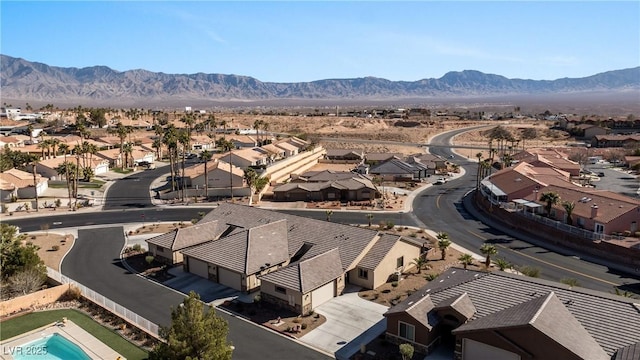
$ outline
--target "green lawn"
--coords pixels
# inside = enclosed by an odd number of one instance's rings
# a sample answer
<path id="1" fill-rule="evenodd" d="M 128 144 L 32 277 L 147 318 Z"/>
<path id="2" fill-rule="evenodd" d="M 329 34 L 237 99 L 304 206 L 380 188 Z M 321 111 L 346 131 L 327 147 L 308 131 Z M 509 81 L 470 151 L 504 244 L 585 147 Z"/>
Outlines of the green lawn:
<path id="1" fill-rule="evenodd" d="M 147 359 L 148 353 L 144 350 L 134 345 L 123 338 L 120 335 L 96 322 L 88 316 L 83 313 L 76 310 L 68 309 L 55 310 L 31 313 L 0 323 L 0 340 L 5 340 L 60 320 L 64 317 L 66 317 L 104 343 L 122 355 L 129 360 L 138 359 Z"/>

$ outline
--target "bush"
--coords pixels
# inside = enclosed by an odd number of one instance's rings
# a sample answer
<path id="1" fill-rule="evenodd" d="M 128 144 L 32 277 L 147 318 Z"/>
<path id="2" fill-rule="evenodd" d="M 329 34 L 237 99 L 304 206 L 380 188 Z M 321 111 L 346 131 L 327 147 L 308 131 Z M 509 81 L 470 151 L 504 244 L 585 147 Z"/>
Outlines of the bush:
<path id="1" fill-rule="evenodd" d="M 140 244 L 135 244 L 130 248 L 134 251 L 141 251 L 142 248 Z"/>
<path id="2" fill-rule="evenodd" d="M 536 278 L 539 277 L 540 273 L 540 269 L 530 266 L 522 266 L 517 269 L 518 271 L 527 276 Z"/>
<path id="3" fill-rule="evenodd" d="M 396 281 L 395 281 L 391 283 L 392 287 L 397 287 L 398 286 L 398 282 Z"/>
<path id="4" fill-rule="evenodd" d="M 304 322 L 301 326 L 302 330 L 306 329 L 307 328 L 307 324 L 305 323 Z"/>
<path id="5" fill-rule="evenodd" d="M 153 257 L 155 256 L 149 255 L 145 257 L 145 259 L 146 263 L 150 266 L 153 262 L 155 258 Z"/>
<path id="6" fill-rule="evenodd" d="M 81 295 L 81 291 L 78 287 L 72 286 L 70 286 L 68 290 L 64 293 L 63 298 L 67 300 L 77 300 L 81 298 L 82 294 Z"/>
<path id="7" fill-rule="evenodd" d="M 435 274 L 427 274 L 426 273 L 425 278 L 428 281 L 432 281 L 437 278 L 437 275 Z"/>
<path id="8" fill-rule="evenodd" d="M 52 247 L 52 251 L 58 251 L 60 248 L 61 247 L 57 245 L 53 245 Z"/>

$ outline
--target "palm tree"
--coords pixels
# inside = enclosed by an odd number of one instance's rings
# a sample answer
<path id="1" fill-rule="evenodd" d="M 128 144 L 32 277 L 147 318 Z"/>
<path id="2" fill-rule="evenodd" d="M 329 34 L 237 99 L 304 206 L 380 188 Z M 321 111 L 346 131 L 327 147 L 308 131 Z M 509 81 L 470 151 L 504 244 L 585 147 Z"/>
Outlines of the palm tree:
<path id="1" fill-rule="evenodd" d="M 34 157 L 33 156 L 31 166 L 32 164 L 33 177 L 33 181 L 35 197 L 35 209 L 37 213 L 39 210 L 39 201 L 38 190 L 37 175 L 36 168 L 38 161 L 36 157 Z"/>
<path id="2" fill-rule="evenodd" d="M 333 210 L 327 210 L 325 211 L 326 217 L 326 221 L 331 221 L 331 217 L 333 214 Z"/>
<path id="3" fill-rule="evenodd" d="M 185 169 L 186 153 L 189 146 L 190 140 L 189 131 L 180 130 L 178 133 L 177 141 L 182 145 L 182 155 L 181 168 L 182 172 L 181 177 L 181 196 L 183 202 L 185 199 Z"/>
<path id="4" fill-rule="evenodd" d="M 413 259 L 412 264 L 416 264 L 415 265 L 417 269 L 417 274 L 421 274 L 422 269 L 424 268 L 427 263 L 427 260 L 422 256 L 416 257 L 418 258 Z"/>
<path id="5" fill-rule="evenodd" d="M 260 128 L 263 123 L 263 120 L 255 120 L 253 126 L 253 128 L 256 132 L 256 137 L 258 142 L 258 146 L 260 146 L 262 145 L 260 137 Z"/>
<path id="6" fill-rule="evenodd" d="M 472 256 L 469 254 L 462 254 L 458 259 L 462 264 L 465 270 L 467 269 L 468 265 L 472 265 L 474 260 Z"/>
<path id="7" fill-rule="evenodd" d="M 478 160 L 478 164 L 476 178 L 476 190 L 479 190 L 480 186 L 481 176 L 481 172 L 482 154 L 483 156 L 482 152 L 478 152 L 476 155 L 476 156 Z"/>
<path id="8" fill-rule="evenodd" d="M 121 149 L 121 153 L 124 154 L 125 160 L 123 164 L 123 170 L 126 166 L 128 169 L 130 162 L 130 157 L 132 157 L 133 147 L 134 146 L 130 143 L 125 143 Z"/>
<path id="9" fill-rule="evenodd" d="M 244 175 L 243 177 L 250 189 L 250 193 L 249 204 L 250 206 L 252 203 L 252 199 L 256 184 L 257 183 L 258 175 L 254 169 L 250 168 L 248 168 L 248 169 L 244 171 Z"/>
<path id="10" fill-rule="evenodd" d="M 560 200 L 560 196 L 557 193 L 553 192 L 546 192 L 541 195 L 540 200 L 541 201 L 546 203 L 545 208 L 548 217 L 549 216 L 550 217 L 551 210 L 553 205 L 557 204 Z"/>
<path id="11" fill-rule="evenodd" d="M 211 159 L 213 155 L 213 153 L 207 150 L 205 150 L 201 152 L 200 156 L 203 161 L 204 161 L 205 181 L 205 186 L 204 184 L 205 190 L 205 199 L 209 200 L 208 199 L 208 163 Z"/>
<path id="12" fill-rule="evenodd" d="M 437 234 L 438 246 L 441 252 L 441 259 L 445 261 L 446 255 L 446 249 L 453 243 L 449 240 L 449 236 L 446 232 L 441 232 Z"/>
<path id="13" fill-rule="evenodd" d="M 226 128 L 228 124 L 226 120 L 223 120 L 218 124 L 223 127 L 223 139 L 226 139 Z"/>
<path id="14" fill-rule="evenodd" d="M 572 214 L 575 208 L 575 203 L 573 202 L 565 201 L 561 203 L 564 208 L 566 213 L 566 221 L 568 225 L 572 225 Z"/>
<path id="15" fill-rule="evenodd" d="M 507 269 L 510 269 L 514 266 L 503 258 L 498 258 L 494 260 L 495 265 L 499 268 L 499 270 L 503 271 Z"/>
<path id="16" fill-rule="evenodd" d="M 69 170 L 68 166 L 65 166 L 65 178 L 68 191 L 68 200 L 70 203 L 71 196 L 71 192 L 69 174 Z M 69 150 L 69 145 L 65 143 L 61 143 L 59 146 L 59 150 L 63 152 L 64 156 L 64 160 L 63 164 L 67 164 L 67 154 Z"/>
<path id="17" fill-rule="evenodd" d="M 366 215 L 366 216 L 368 220 L 368 226 L 371 227 L 372 225 L 372 220 L 374 217 L 374 215 L 370 213 L 369 213 L 367 214 Z"/>
<path id="18" fill-rule="evenodd" d="M 486 243 L 480 247 L 480 249 L 481 253 L 486 256 L 485 265 L 488 269 L 491 263 L 491 256 L 495 255 L 498 253 L 497 249 L 494 245 Z"/>
<path id="19" fill-rule="evenodd" d="M 171 172 L 171 187 L 172 191 L 176 189 L 176 184 L 175 180 L 176 176 L 175 164 L 177 153 L 177 130 L 173 124 L 168 125 L 163 134 L 162 141 L 167 147 L 169 155 L 170 164 Z"/>
<path id="20" fill-rule="evenodd" d="M 232 156 L 232 150 L 234 147 L 233 143 L 231 141 L 227 141 L 224 137 L 219 143 L 218 145 L 221 151 L 224 152 L 228 152 L 229 163 L 230 167 L 229 169 L 230 185 L 230 192 L 231 200 L 233 203 L 233 173 L 232 171 L 233 167 L 231 158 Z"/>
<path id="21" fill-rule="evenodd" d="M 54 157 L 57 157 L 57 150 L 60 150 L 59 149 L 59 144 L 60 146 L 61 142 L 59 139 L 55 138 L 51 138 L 50 140 L 49 138 L 50 145 L 52 148 L 52 152 Z"/>

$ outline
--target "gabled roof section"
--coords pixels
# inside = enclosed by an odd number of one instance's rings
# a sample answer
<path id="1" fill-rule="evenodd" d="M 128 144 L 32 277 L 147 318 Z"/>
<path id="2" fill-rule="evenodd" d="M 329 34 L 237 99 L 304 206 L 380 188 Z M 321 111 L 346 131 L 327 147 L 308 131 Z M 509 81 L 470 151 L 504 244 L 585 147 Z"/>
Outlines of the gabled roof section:
<path id="1" fill-rule="evenodd" d="M 401 237 L 397 235 L 387 234 L 382 234 L 380 237 L 367 253 L 358 264 L 357 266 L 361 268 L 371 270 L 375 270 L 380 263 L 398 241 L 400 241 Z"/>
<path id="2" fill-rule="evenodd" d="M 147 243 L 169 249 L 173 251 L 180 250 L 216 239 L 219 234 L 218 221 L 211 221 L 204 223 L 201 222 L 189 227 L 176 229 L 161 235 L 146 240 Z"/>
<path id="3" fill-rule="evenodd" d="M 465 292 L 458 296 L 455 296 L 445 300 L 441 301 L 435 309 L 436 311 L 441 310 L 450 310 L 454 311 L 460 315 L 466 320 L 470 319 L 476 313 L 476 309 L 467 292 Z"/>
<path id="4" fill-rule="evenodd" d="M 335 248 L 339 249 L 343 269 L 347 269 L 362 253 L 376 236 L 378 231 L 292 215 L 280 212 L 231 203 L 222 203 L 210 212 L 200 221 L 219 220 L 221 224 L 237 226 L 236 232 L 280 220 L 286 219 L 288 228 L 288 248 L 291 256 L 297 252 L 305 243 L 314 244 L 302 257 L 301 261 L 310 258 Z M 214 246 L 211 251 L 216 251 Z"/>
<path id="5" fill-rule="evenodd" d="M 554 282 L 501 272 L 486 273 L 456 268 L 451 268 L 427 285 L 410 296 L 406 300 L 390 310 L 406 308 L 408 302 L 428 294 L 436 305 L 454 296 L 467 292 L 477 311 L 468 324 L 469 325 L 479 319 L 553 292 L 557 298 L 570 313 L 609 356 L 615 354 L 618 349 L 640 342 L 640 311 L 632 299 L 628 299 L 606 293 L 584 289 L 578 289 Z"/>
<path id="6" fill-rule="evenodd" d="M 435 326 L 438 320 L 435 316 L 431 316 L 430 312 L 434 309 L 434 304 L 428 294 L 424 295 L 420 294 L 421 296 L 410 299 L 408 298 L 402 303 L 407 303 L 402 307 L 395 306 L 388 310 L 384 315 L 386 317 L 390 315 L 401 313 L 406 313 L 430 330 Z"/>
<path id="7" fill-rule="evenodd" d="M 622 348 L 618 350 L 613 360 L 635 360 L 640 359 L 640 342 L 633 344 Z"/>
<path id="8" fill-rule="evenodd" d="M 342 275 L 344 271 L 341 265 L 340 252 L 335 248 L 329 251 L 290 265 L 277 271 L 261 276 L 261 279 L 302 293 L 307 293 L 320 287 L 337 278 Z"/>
<path id="9" fill-rule="evenodd" d="M 267 267 L 285 262 L 289 259 L 287 235 L 288 229 L 286 220 L 282 219 L 271 223 L 249 229 L 248 232 L 246 262 L 244 273 L 251 274 L 258 272 L 263 266 Z"/>
<path id="10" fill-rule="evenodd" d="M 288 261 L 287 227 L 286 220 L 282 220 L 273 223 L 269 223 L 234 232 L 225 237 L 183 250 L 184 255 L 205 261 L 247 275 L 259 272 L 262 266 L 272 266 Z"/>
<path id="11" fill-rule="evenodd" d="M 573 316 L 556 296 L 554 292 L 546 294 L 512 307 L 463 324 L 451 333 L 460 334 L 481 330 L 493 330 L 520 327 L 531 327 L 542 333 L 582 359 L 607 360 L 611 358 L 593 338 L 577 319 Z"/>

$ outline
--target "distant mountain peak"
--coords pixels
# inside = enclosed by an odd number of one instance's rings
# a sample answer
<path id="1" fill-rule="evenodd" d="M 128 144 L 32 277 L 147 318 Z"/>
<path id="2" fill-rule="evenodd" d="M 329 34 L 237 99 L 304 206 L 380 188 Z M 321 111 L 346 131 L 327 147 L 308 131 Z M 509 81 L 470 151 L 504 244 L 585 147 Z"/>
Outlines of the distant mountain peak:
<path id="1" fill-rule="evenodd" d="M 117 103 L 133 102 L 138 103 L 166 101 L 176 99 L 187 101 L 224 101 L 231 100 L 254 101 L 260 100 L 357 99 L 367 100 L 448 97 L 488 96 L 501 95 L 571 93 L 575 92 L 640 90 L 640 67 L 610 71 L 582 78 L 568 78 L 541 81 L 533 80 L 509 79 L 500 75 L 488 74 L 475 70 L 451 71 L 438 79 L 424 79 L 416 81 L 392 81 L 372 76 L 348 79 L 331 79 L 294 83 L 282 83 L 264 82 L 248 76 L 198 73 L 192 74 L 167 74 L 140 69 L 124 71 L 117 71 L 103 65 L 83 68 L 67 68 L 50 66 L 0 54 L 2 98 L 28 101 L 59 102 L 72 101 L 90 103 L 102 102 Z"/>

